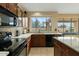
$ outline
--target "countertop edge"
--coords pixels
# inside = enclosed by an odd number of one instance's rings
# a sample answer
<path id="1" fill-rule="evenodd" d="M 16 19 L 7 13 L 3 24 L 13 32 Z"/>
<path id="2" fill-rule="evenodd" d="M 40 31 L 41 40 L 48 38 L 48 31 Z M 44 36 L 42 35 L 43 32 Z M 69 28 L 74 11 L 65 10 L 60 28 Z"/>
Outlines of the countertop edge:
<path id="1" fill-rule="evenodd" d="M 53 38 L 63 44 L 72 49 L 76 52 L 79 53 L 79 51 L 78 51 L 74 48 L 68 45 L 68 44 L 61 41 L 56 38 L 58 37 L 53 37 Z"/>

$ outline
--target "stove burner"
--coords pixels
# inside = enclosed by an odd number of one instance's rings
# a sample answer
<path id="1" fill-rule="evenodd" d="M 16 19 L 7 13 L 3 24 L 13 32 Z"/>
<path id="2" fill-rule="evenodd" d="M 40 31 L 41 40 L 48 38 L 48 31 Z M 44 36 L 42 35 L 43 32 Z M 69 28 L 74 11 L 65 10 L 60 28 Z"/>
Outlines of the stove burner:
<path id="1" fill-rule="evenodd" d="M 4 50 L 4 48 L 8 48 L 11 44 L 12 46 L 12 42 L 10 36 L 9 37 L 10 32 L 0 32 L 0 50 Z"/>

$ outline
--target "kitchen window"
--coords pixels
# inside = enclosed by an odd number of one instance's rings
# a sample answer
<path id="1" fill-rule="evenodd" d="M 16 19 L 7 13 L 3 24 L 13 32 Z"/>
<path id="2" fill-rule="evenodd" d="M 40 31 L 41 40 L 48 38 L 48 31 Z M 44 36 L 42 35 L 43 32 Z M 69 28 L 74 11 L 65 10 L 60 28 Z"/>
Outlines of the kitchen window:
<path id="1" fill-rule="evenodd" d="M 51 17 L 31 17 L 32 23 L 32 28 L 31 26 L 32 30 L 31 32 L 50 32 L 51 30 Z"/>
<path id="2" fill-rule="evenodd" d="M 57 22 L 57 26 L 58 32 L 63 33 L 77 33 L 78 31 L 78 20 L 73 21 L 72 19 L 68 20 L 70 19 L 66 20 L 62 20 Z"/>
<path id="3" fill-rule="evenodd" d="M 66 22 L 68 21 L 64 22 L 66 21 L 60 21 L 62 22 L 58 22 L 58 26 L 59 32 L 74 32 L 74 23 L 68 22 L 70 21 Z"/>

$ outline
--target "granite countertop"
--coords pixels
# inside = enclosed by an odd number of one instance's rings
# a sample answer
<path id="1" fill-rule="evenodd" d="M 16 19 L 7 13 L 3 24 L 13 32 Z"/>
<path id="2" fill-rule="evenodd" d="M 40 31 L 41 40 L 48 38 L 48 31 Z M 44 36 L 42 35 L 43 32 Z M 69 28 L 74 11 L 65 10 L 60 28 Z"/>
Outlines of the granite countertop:
<path id="1" fill-rule="evenodd" d="M 22 34 L 18 36 L 12 37 L 10 38 L 14 39 L 17 38 L 21 39 L 22 38 L 26 38 L 30 37 L 33 33 L 29 33 L 25 34 Z"/>
<path id="2" fill-rule="evenodd" d="M 7 56 L 9 53 L 9 51 L 0 51 L 0 56 Z"/>
<path id="3" fill-rule="evenodd" d="M 79 38 L 77 37 L 54 37 L 55 39 L 59 41 L 73 49 L 78 52 L 79 52 Z"/>
<path id="4" fill-rule="evenodd" d="M 53 34 L 54 36 L 54 34 L 58 35 L 62 35 L 62 33 L 25 33 L 27 34 L 22 34 L 18 36 L 12 37 L 11 36 L 12 40 L 14 38 L 27 38 L 31 36 L 31 35 L 35 35 L 44 34 L 49 34 L 47 35 Z"/>

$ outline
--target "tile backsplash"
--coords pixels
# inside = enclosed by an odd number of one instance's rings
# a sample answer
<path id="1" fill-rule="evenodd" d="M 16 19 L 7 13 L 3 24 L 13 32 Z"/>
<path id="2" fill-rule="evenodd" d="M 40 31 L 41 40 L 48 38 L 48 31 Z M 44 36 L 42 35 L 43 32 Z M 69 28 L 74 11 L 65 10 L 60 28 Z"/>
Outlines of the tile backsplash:
<path id="1" fill-rule="evenodd" d="M 0 31 L 12 32 L 12 36 L 15 36 L 16 34 L 16 30 L 18 30 L 19 34 L 22 34 L 23 32 L 23 27 L 2 27 L 1 26 Z"/>

